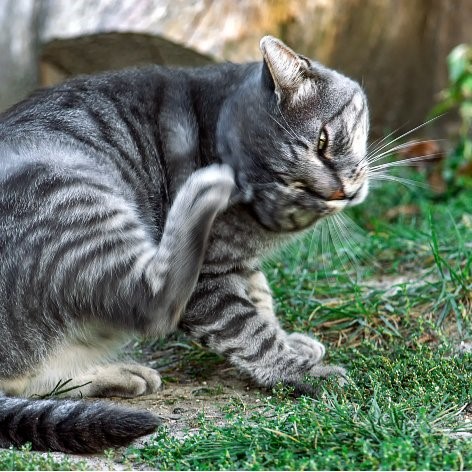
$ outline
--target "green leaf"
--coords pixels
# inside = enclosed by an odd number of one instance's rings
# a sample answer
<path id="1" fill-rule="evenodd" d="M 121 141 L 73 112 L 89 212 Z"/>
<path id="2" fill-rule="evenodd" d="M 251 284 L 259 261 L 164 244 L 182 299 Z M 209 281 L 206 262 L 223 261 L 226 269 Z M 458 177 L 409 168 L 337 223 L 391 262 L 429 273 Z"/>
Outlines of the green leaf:
<path id="1" fill-rule="evenodd" d="M 431 118 L 439 116 L 450 110 L 456 106 L 457 102 L 450 97 L 448 97 L 434 106 L 434 107 L 429 114 L 427 118 Z"/>
<path id="2" fill-rule="evenodd" d="M 460 87 L 461 93 L 465 98 L 472 98 L 472 71 L 471 74 L 465 76 L 461 83 Z"/>
<path id="3" fill-rule="evenodd" d="M 455 83 L 466 70 L 468 65 L 470 52 L 470 48 L 467 44 L 462 44 L 455 47 L 451 52 L 448 57 L 449 77 L 451 82 Z"/>
<path id="4" fill-rule="evenodd" d="M 465 101 L 460 105 L 459 110 L 462 119 L 466 122 L 472 122 L 472 101 Z"/>

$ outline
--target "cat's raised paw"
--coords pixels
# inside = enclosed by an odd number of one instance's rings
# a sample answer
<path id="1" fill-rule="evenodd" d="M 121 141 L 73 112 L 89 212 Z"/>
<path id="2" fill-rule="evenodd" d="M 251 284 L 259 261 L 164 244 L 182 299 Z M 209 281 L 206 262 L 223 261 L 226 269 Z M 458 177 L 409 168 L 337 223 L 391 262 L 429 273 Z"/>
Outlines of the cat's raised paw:
<path id="1" fill-rule="evenodd" d="M 218 211 L 224 210 L 228 205 L 231 196 L 235 188 L 235 180 L 233 168 L 225 164 L 214 164 L 198 170 L 191 176 L 187 182 L 188 197 L 192 200 L 192 207 L 199 207 L 211 209 Z"/>

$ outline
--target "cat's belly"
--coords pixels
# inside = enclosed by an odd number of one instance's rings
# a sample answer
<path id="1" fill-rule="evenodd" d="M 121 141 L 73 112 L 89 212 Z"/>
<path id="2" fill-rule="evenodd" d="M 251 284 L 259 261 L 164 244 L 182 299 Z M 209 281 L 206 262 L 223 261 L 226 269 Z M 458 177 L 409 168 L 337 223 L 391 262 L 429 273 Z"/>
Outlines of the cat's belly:
<path id="1" fill-rule="evenodd" d="M 59 384 L 70 381 L 64 388 L 75 386 L 73 380 L 97 365 L 105 363 L 113 359 L 120 348 L 129 341 L 130 336 L 125 334 L 101 327 L 91 325 L 86 328 L 71 330 L 63 339 L 52 346 L 47 355 L 37 365 L 32 365 L 30 371 L 7 379 L 0 379 L 0 390 L 9 395 L 21 396 L 42 395 L 49 393 Z"/>

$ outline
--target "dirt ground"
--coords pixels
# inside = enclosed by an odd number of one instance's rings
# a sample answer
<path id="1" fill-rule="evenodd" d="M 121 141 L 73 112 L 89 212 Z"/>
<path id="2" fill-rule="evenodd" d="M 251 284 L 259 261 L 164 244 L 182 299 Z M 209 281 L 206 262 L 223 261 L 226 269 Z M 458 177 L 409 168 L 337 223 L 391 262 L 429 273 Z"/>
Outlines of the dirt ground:
<path id="1" fill-rule="evenodd" d="M 183 439 L 198 431 L 198 421 L 202 414 L 206 419 L 216 424 L 225 425 L 224 408 L 232 401 L 236 401 L 246 409 L 253 411 L 261 404 L 261 396 L 268 393 L 259 389 L 226 362 L 217 356 L 198 348 L 189 357 L 189 341 L 178 340 L 171 342 L 161 349 L 157 349 L 145 346 L 137 357 L 141 363 L 157 369 L 160 373 L 164 382 L 162 390 L 158 393 L 131 399 L 111 398 L 110 401 L 139 409 L 145 409 L 154 413 L 160 418 L 171 436 Z M 123 461 L 123 449 L 114 451 L 113 457 L 104 455 L 78 456 L 55 453 L 50 454 L 58 461 L 66 458 L 74 462 L 82 461 L 95 470 L 124 470 L 137 469 L 131 462 L 133 458 L 128 456 L 128 461 Z M 138 447 L 144 445 L 151 436 L 146 436 L 133 443 Z"/>
<path id="2" fill-rule="evenodd" d="M 166 341 L 152 344 L 140 343 L 130 346 L 126 355 L 131 357 L 143 364 L 158 370 L 163 380 L 163 389 L 155 394 L 131 399 L 111 398 L 110 401 L 140 409 L 146 409 L 159 416 L 171 436 L 183 439 L 199 431 L 198 422 L 202 415 L 208 420 L 219 425 L 225 425 L 225 407 L 231 402 L 238 402 L 248 412 L 263 408 L 262 399 L 271 393 L 259 388 L 223 359 L 182 336 L 177 335 Z M 92 470 L 136 470 L 136 466 L 132 462 L 133 458 L 129 456 L 124 460 L 124 448 L 114 451 L 113 455 L 76 456 L 59 453 L 50 453 L 58 462 L 66 457 L 73 462 L 85 462 Z M 472 342 L 462 343 L 456 347 L 458 355 L 472 351 Z M 464 408 L 462 415 L 466 421 L 472 421 L 472 404 Z M 472 433 L 451 433 L 452 436 L 468 439 L 472 438 Z M 135 442 L 136 447 L 144 445 L 151 436 L 146 436 Z"/>
<path id="3" fill-rule="evenodd" d="M 245 384 L 236 378 L 227 378 L 223 382 L 219 379 L 200 382 L 196 381 L 189 382 L 183 385 L 167 385 L 160 393 L 127 400 L 115 398 L 111 400 L 117 403 L 151 411 L 161 418 L 170 435 L 182 439 L 198 431 L 197 420 L 203 415 L 207 419 L 217 424 L 225 425 L 223 408 L 230 400 L 237 399 L 243 404 L 254 406 L 260 401 L 256 391 L 248 390 Z M 95 470 L 128 470 L 137 468 L 129 462 L 133 458 L 128 456 L 128 463 L 123 461 L 123 449 L 117 449 L 112 458 L 105 455 L 96 455 L 88 456 L 84 455 L 76 456 L 59 453 L 51 453 L 56 460 L 68 459 L 75 462 L 82 461 Z M 145 436 L 134 443 L 135 446 L 139 447 L 145 444 L 151 436 Z"/>

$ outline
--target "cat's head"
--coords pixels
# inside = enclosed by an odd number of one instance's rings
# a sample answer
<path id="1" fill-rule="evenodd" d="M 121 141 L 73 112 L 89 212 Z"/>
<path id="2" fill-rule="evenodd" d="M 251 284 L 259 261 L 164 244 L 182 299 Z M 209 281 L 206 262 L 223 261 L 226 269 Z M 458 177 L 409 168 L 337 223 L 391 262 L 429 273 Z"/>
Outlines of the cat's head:
<path id="1" fill-rule="evenodd" d="M 361 202 L 368 193 L 366 146 L 369 124 L 366 98 L 360 86 L 350 79 L 294 52 L 278 39 L 266 36 L 260 41 L 264 62 L 253 67 L 243 85 L 228 101 L 220 117 L 218 141 L 220 156 L 234 167 L 241 186 L 249 200 L 248 204 L 261 224 L 269 230 L 281 232 L 298 231 L 311 225 L 320 218 Z"/>

